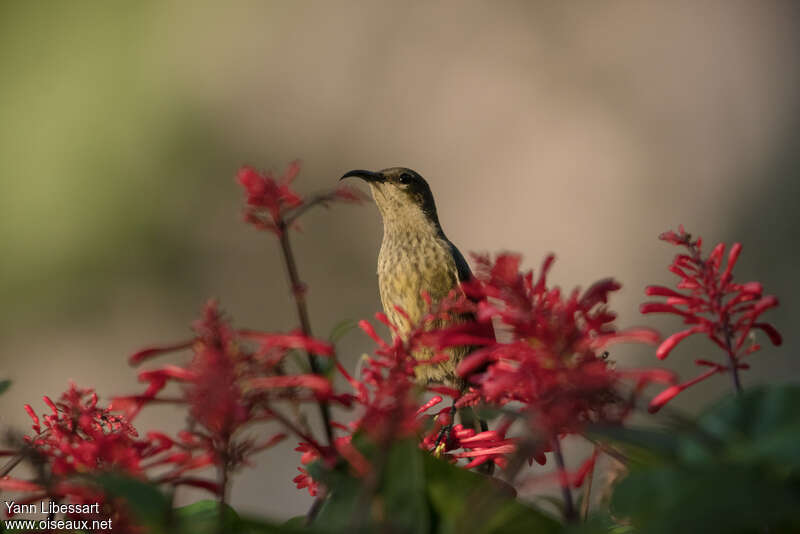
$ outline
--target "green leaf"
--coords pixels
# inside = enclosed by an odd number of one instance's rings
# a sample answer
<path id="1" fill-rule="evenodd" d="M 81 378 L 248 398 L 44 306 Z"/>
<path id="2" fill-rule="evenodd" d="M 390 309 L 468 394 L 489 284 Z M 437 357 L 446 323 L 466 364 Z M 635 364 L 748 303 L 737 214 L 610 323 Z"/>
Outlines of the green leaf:
<path id="1" fill-rule="evenodd" d="M 332 469 L 326 469 L 321 461 L 317 461 L 308 465 L 307 469 L 312 478 L 325 484 L 329 489 L 328 494 L 317 515 L 313 524 L 331 531 L 347 531 L 352 529 L 366 513 L 358 509 L 362 507 L 359 501 L 361 493 L 361 481 L 354 478 L 348 474 L 346 465 L 339 465 Z M 368 522 L 369 518 L 364 516 L 364 521 Z"/>
<path id="2" fill-rule="evenodd" d="M 171 513 L 171 507 L 169 499 L 155 486 L 131 477 L 109 473 L 88 478 L 100 486 L 106 493 L 114 497 L 124 499 L 131 510 L 138 520 L 150 527 L 152 532 L 165 532 Z"/>
<path id="3" fill-rule="evenodd" d="M 243 527 L 237 513 L 229 506 L 213 500 L 202 500 L 189 505 L 175 509 L 175 517 L 182 532 L 189 534 L 216 534 L 220 532 L 233 533 L 243 532 Z"/>
<path id="4" fill-rule="evenodd" d="M 705 412 L 698 420 L 698 425 L 707 432 L 726 444 L 731 461 L 742 463 L 753 463 L 770 464 L 785 476 L 800 475 L 800 449 L 797 445 L 797 439 L 800 433 L 800 387 L 794 384 L 748 389 L 742 395 L 729 397 Z"/>
<path id="5" fill-rule="evenodd" d="M 307 516 L 303 515 L 293 517 L 286 521 L 281 525 L 284 527 L 288 527 L 300 529 L 304 528 L 307 520 Z"/>
<path id="6" fill-rule="evenodd" d="M 384 472 L 381 491 L 384 505 L 383 517 L 384 522 L 388 524 L 391 531 L 427 534 L 430 530 L 430 515 L 425 492 L 425 473 L 423 461 L 423 456 L 428 454 L 418 448 L 416 441 L 406 440 L 395 444 L 389 452 Z"/>
<path id="7" fill-rule="evenodd" d="M 2 394 L 6 391 L 8 390 L 11 385 L 11 381 L 6 379 L 2 380 L 0 380 L 0 394 Z"/>
<path id="8" fill-rule="evenodd" d="M 431 505 L 437 515 L 439 534 L 455 534 L 466 530 L 481 534 L 498 533 L 530 533 L 545 534 L 559 532 L 561 527 L 557 521 L 540 511 L 518 502 L 510 489 L 498 481 L 454 466 L 449 463 L 425 454 L 424 463 L 427 480 L 427 490 Z"/>
<path id="9" fill-rule="evenodd" d="M 592 425 L 586 432 L 588 439 L 609 442 L 618 447 L 631 463 L 645 465 L 667 462 L 675 459 L 681 446 L 678 436 L 665 430 L 656 429 L 629 428 L 613 425 Z"/>
<path id="10" fill-rule="evenodd" d="M 781 528 L 790 525 L 797 527 L 796 511 L 800 506 L 800 494 L 796 488 L 788 488 L 778 481 L 767 478 L 758 469 L 717 465 L 689 470 L 665 466 L 631 473 L 616 488 L 612 502 L 612 510 L 616 516 L 633 518 L 634 525 L 649 533 L 666 534 L 678 531 L 716 533 L 759 531 L 764 527 Z"/>
<path id="11" fill-rule="evenodd" d="M 800 411 L 796 409 L 800 404 L 800 386 L 793 384 L 765 386 L 745 390 L 741 395 L 728 396 L 704 412 L 698 419 L 698 426 L 722 440 L 739 439 L 756 439 L 785 427 L 800 425 Z"/>
<path id="12" fill-rule="evenodd" d="M 221 506 L 217 501 L 209 500 L 203 500 L 175 510 L 175 519 L 183 534 L 300 534 L 314 532 L 304 526 L 305 516 L 300 516 L 292 519 L 282 524 L 277 524 L 264 520 L 244 517 L 240 517 L 234 509 L 226 504 Z M 220 510 L 222 510 L 222 519 L 220 519 Z"/>
<path id="13" fill-rule="evenodd" d="M 797 511 L 800 507 L 800 447 L 796 446 L 800 432 L 800 388 L 796 384 L 752 388 L 739 395 L 729 396 L 706 411 L 694 422 L 674 429 L 672 438 L 678 445 L 676 455 L 661 455 L 660 464 L 635 464 L 630 474 L 616 487 L 612 501 L 614 516 L 631 518 L 635 527 L 649 533 L 672 533 L 676 531 L 714 533 L 739 532 L 785 532 L 800 529 Z M 639 430 L 625 437 L 645 435 Z"/>
<path id="14" fill-rule="evenodd" d="M 387 452 L 379 449 L 362 435 L 357 435 L 352 443 L 376 466 L 383 465 L 382 478 L 371 491 L 368 486 L 369 481 L 351 476 L 348 465 L 342 464 L 333 469 L 324 469 L 320 462 L 310 463 L 308 470 L 312 477 L 324 483 L 330 491 L 313 524 L 334 531 L 350 532 L 358 527 L 365 529 L 384 528 L 393 532 L 426 533 L 430 531 L 430 514 L 425 493 L 425 473 L 422 458 L 425 453 L 419 450 L 415 442 L 411 440 L 397 442 Z"/>
<path id="15" fill-rule="evenodd" d="M 289 524 L 293 521 L 299 518 L 294 518 L 281 525 L 274 524 L 263 520 L 244 517 L 240 517 L 239 521 L 241 530 L 240 532 L 244 534 L 308 534 L 316 532 L 322 533 L 332 532 L 329 530 L 319 530 L 312 528 L 301 526 L 300 523 L 294 524 Z M 305 520 L 305 516 L 300 516 L 299 519 Z"/>
<path id="16" fill-rule="evenodd" d="M 456 467 L 421 450 L 412 439 L 396 443 L 388 451 L 378 448 L 362 435 L 356 435 L 352 443 L 370 460 L 374 469 L 383 468 L 381 477 L 377 484 L 369 478 L 356 478 L 350 474 L 348 466 L 342 464 L 327 470 L 321 462 L 310 463 L 308 470 L 312 476 L 331 489 L 312 526 L 328 532 L 373 532 L 454 534 L 467 530 L 478 534 L 503 533 L 537 533 L 546 534 L 559 532 L 560 523 L 541 511 L 516 502 L 514 489 L 500 481 Z"/>
<path id="17" fill-rule="evenodd" d="M 605 512 L 595 512 L 590 514 L 589 518 L 584 522 L 565 526 L 562 534 L 632 534 L 636 532 L 630 525 L 620 525 Z"/>

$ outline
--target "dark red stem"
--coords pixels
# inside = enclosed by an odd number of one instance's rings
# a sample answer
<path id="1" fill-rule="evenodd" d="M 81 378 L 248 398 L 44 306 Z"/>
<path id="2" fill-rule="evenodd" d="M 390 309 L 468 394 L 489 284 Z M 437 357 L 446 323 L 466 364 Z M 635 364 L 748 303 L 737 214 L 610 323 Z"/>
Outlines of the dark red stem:
<path id="1" fill-rule="evenodd" d="M 16 456 L 7 462 L 0 470 L 0 478 L 4 477 L 10 473 L 19 463 L 21 463 L 25 456 L 21 453 Z"/>
<path id="2" fill-rule="evenodd" d="M 552 440 L 552 445 L 558 471 L 560 484 L 564 501 L 564 518 L 569 523 L 577 522 L 578 518 L 574 504 L 570 486 L 569 478 L 566 473 L 565 464 L 559 438 L 555 436 Z"/>
<path id="3" fill-rule="evenodd" d="M 229 465 L 227 454 L 222 454 L 221 463 L 218 469 L 219 485 L 219 494 L 218 499 L 220 506 L 220 511 L 221 519 L 224 512 L 223 507 L 227 502 L 228 495 L 229 469 L 228 465 Z"/>
<path id="4" fill-rule="evenodd" d="M 307 337 L 312 337 L 312 333 L 305 298 L 305 287 L 300 279 L 290 243 L 287 224 L 283 221 L 278 228 L 282 254 L 289 278 L 293 297 L 295 301 L 297 314 L 299 319 L 302 332 Z M 329 407 L 326 401 L 320 400 L 318 403 L 328 445 L 333 446 L 333 433 L 331 424 Z M 316 356 L 308 351 L 307 356 L 311 372 L 318 375 L 322 375 Z"/>
<path id="5" fill-rule="evenodd" d="M 730 327 L 726 316 L 724 326 L 725 342 L 727 353 L 730 363 L 730 369 L 735 390 L 737 394 L 741 394 L 743 389 L 740 381 L 738 365 L 732 346 Z"/>

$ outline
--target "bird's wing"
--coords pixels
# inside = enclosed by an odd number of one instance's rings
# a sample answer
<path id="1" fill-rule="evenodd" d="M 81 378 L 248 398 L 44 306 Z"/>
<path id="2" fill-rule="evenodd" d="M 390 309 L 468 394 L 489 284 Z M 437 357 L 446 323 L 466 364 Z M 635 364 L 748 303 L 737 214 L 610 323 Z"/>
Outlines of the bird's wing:
<path id="1" fill-rule="evenodd" d="M 448 240 L 448 243 L 450 247 L 451 254 L 456 265 L 458 281 L 463 282 L 470 280 L 473 276 L 471 269 L 463 256 L 456 246 Z"/>
<path id="2" fill-rule="evenodd" d="M 457 270 L 457 275 L 459 283 L 467 281 L 473 278 L 473 274 L 467 262 L 455 245 L 448 241 L 451 250 L 451 254 L 455 263 Z M 475 321 L 474 315 L 470 313 L 466 316 Z M 491 324 L 492 332 L 494 332 L 494 328 Z M 474 302 L 478 302 L 474 299 L 470 298 Z"/>

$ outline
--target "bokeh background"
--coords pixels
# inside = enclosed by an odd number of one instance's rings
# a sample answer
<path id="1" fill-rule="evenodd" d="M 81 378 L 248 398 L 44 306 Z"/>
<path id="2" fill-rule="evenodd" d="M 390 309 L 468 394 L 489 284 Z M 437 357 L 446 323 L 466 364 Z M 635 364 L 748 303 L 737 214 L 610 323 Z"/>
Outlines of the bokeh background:
<path id="1" fill-rule="evenodd" d="M 346 169 L 410 166 L 429 178 L 446 232 L 463 251 L 520 251 L 531 268 L 550 250 L 558 255 L 553 280 L 570 288 L 612 274 L 625 285 L 614 304 L 622 325 L 647 324 L 670 332 L 679 322 L 638 315 L 645 284 L 674 282 L 665 269 L 675 251 L 655 237 L 680 223 L 712 242 L 741 240 L 745 248 L 736 270 L 739 280 L 759 279 L 782 303 L 769 317 L 787 337 L 783 348 L 768 348 L 754 358 L 744 384 L 798 379 L 797 298 L 800 285 L 800 149 L 800 5 L 789 1 L 453 2 L 3 2 L 0 8 L 0 375 L 15 382 L 2 401 L 1 424 L 22 429 L 28 425 L 22 403 L 42 408 L 41 394 L 58 395 L 71 379 L 108 395 L 139 391 L 134 374 L 125 357 L 142 345 L 185 338 L 205 299 L 216 296 L 238 325 L 273 330 L 294 329 L 296 321 L 275 242 L 240 222 L 241 192 L 232 177 L 242 163 L 279 171 L 295 157 L 304 161 L 297 189 L 308 192 L 331 186 Z M 313 212 L 294 239 L 302 277 L 310 286 L 309 300 L 314 330 L 323 337 L 341 320 L 368 317 L 379 308 L 375 267 L 381 232 L 377 210 L 368 205 Z M 304 512 L 311 500 L 291 484 L 298 458 L 288 443 L 259 457 L 257 468 L 240 473 L 233 488 L 232 503 L 243 510 L 281 518 Z M 675 406 L 690 412 L 731 388 L 725 376 L 676 398 Z M 663 365 L 691 378 L 693 358 L 715 355 L 706 343 L 683 344 Z M 350 366 L 372 343 L 355 330 L 338 347 Z M 614 352 L 622 365 L 655 365 L 653 350 L 638 348 Z M 179 412 L 144 412 L 140 426 L 181 424 Z"/>

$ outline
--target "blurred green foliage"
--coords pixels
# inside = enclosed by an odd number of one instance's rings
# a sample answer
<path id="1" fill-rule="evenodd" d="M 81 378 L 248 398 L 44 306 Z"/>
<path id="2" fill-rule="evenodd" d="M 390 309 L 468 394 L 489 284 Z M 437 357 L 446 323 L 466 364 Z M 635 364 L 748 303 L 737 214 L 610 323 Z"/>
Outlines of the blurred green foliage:
<path id="1" fill-rule="evenodd" d="M 629 451 L 648 451 L 651 455 L 645 461 L 632 462 L 630 473 L 616 488 L 611 509 L 617 517 L 630 518 L 639 531 L 656 534 L 680 531 L 712 533 L 763 532 L 797 532 L 800 527 L 800 454 L 797 439 L 800 434 L 800 387 L 793 384 L 750 389 L 739 397 L 731 396 L 702 413 L 694 422 L 684 422 L 675 428 L 613 436 Z"/>
<path id="2" fill-rule="evenodd" d="M 198 252 L 186 222 L 205 215 L 196 211 L 196 199 L 212 195 L 220 186 L 234 190 L 223 178 L 232 172 L 210 124 L 165 76 L 164 67 L 147 59 L 156 57 L 146 30 L 151 3 L 67 3 L 3 2 L 0 6 L 0 56 L 4 75 L 0 90 L 0 240 L 4 254 L 0 267 L 0 289 L 4 302 L 0 328 L 11 329 L 31 313 L 45 321 L 49 309 L 71 309 L 77 314 L 100 306 L 85 299 L 107 299 L 116 281 L 132 274 L 143 283 L 168 291 L 179 291 L 193 271 L 187 267 Z"/>

